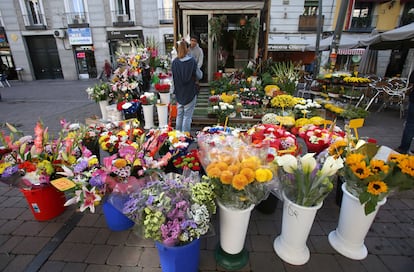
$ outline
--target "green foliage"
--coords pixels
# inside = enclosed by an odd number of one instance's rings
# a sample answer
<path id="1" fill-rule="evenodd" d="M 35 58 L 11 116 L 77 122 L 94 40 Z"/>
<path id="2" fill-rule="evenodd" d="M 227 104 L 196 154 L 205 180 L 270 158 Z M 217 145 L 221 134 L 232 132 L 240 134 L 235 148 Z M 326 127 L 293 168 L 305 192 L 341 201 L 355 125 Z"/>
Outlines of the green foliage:
<path id="1" fill-rule="evenodd" d="M 365 109 L 351 105 L 348 105 L 345 109 L 340 115 L 345 119 L 348 119 L 365 118 L 369 115 L 369 111 L 366 111 Z"/>

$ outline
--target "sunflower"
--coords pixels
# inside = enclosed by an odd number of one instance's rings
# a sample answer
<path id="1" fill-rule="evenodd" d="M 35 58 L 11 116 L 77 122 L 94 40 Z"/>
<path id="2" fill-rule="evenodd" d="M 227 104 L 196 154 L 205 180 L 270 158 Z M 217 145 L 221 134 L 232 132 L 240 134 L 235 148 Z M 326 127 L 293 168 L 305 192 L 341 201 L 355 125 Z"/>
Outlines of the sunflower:
<path id="1" fill-rule="evenodd" d="M 372 174 L 370 170 L 366 165 L 366 162 L 364 161 L 360 161 L 356 163 L 351 165 L 350 168 L 354 174 L 356 176 L 360 179 L 364 179 L 368 177 Z"/>
<path id="2" fill-rule="evenodd" d="M 389 169 L 389 166 L 385 164 L 385 162 L 381 160 L 371 160 L 370 163 L 370 167 L 373 174 L 377 174 L 381 172 L 386 173 L 384 174 L 388 173 Z"/>
<path id="3" fill-rule="evenodd" d="M 365 155 L 358 153 L 352 153 L 354 154 L 349 154 L 346 158 L 346 164 L 348 165 L 352 165 L 358 163 L 359 163 L 363 160 L 365 159 Z"/>
<path id="4" fill-rule="evenodd" d="M 387 184 L 382 181 L 370 181 L 367 188 L 367 192 L 373 195 L 380 195 L 381 193 L 385 193 L 388 192 L 388 188 Z"/>

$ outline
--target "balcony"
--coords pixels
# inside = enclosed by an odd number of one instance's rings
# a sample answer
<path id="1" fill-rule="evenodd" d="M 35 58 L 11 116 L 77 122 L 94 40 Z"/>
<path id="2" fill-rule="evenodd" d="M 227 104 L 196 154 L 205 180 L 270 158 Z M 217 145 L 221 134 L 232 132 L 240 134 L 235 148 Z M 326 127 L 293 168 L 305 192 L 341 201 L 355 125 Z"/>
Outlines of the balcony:
<path id="1" fill-rule="evenodd" d="M 115 18 L 113 24 L 113 26 L 121 27 L 130 26 L 134 26 L 134 22 L 130 20 L 130 15 L 128 14 L 120 14 L 117 12 L 113 12 L 114 16 L 113 18 Z"/>
<path id="2" fill-rule="evenodd" d="M 158 13 L 159 19 L 159 23 L 162 24 L 173 24 L 173 9 L 169 8 L 162 8 L 164 9 L 159 9 L 159 15 Z"/>
<path id="3" fill-rule="evenodd" d="M 28 15 L 23 15 L 23 17 L 25 24 L 25 28 L 28 30 L 45 30 L 46 28 L 46 23 L 45 23 L 43 14 L 26 14 Z"/>
<path id="4" fill-rule="evenodd" d="M 299 22 L 298 31 L 317 31 L 318 25 L 318 16 L 316 15 L 309 15 L 311 16 L 305 15 L 300 15 L 299 18 Z M 322 26 L 324 21 L 324 16 L 322 16 Z"/>
<path id="5" fill-rule="evenodd" d="M 65 14 L 67 22 L 69 28 L 80 28 L 89 27 L 89 24 L 87 20 L 87 16 L 86 12 L 81 13 L 77 12 L 75 13 L 67 13 Z"/>
<path id="6" fill-rule="evenodd" d="M 353 17 L 351 20 L 351 22 L 349 30 L 351 32 L 366 33 L 370 33 L 375 28 L 377 21 L 377 16 L 371 16 L 369 17 Z"/>

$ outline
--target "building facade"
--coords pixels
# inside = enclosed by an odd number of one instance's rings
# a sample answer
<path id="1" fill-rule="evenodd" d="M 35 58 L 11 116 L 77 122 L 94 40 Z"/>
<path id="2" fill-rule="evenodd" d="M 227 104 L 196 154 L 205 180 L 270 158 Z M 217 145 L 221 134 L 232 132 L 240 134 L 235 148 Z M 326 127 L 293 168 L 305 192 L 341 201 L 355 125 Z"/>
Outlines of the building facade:
<path id="1" fill-rule="evenodd" d="M 328 60 L 331 44 L 328 39 L 334 35 L 341 14 L 345 14 L 342 24 L 337 63 L 337 70 L 356 70 L 363 50 L 353 50 L 352 44 L 371 35 L 373 31 L 386 31 L 414 21 L 414 0 L 322 0 L 322 15 L 319 17 L 319 0 L 260 0 L 252 1 L 236 0 L 219 1 L 159 0 L 17 0 L 15 1 L 0 1 L 0 58 L 2 67 L 8 67 L 9 78 L 26 80 L 55 79 L 61 78 L 71 80 L 97 77 L 101 73 L 104 61 L 108 58 L 115 67 L 117 52 L 130 52 L 134 44 L 145 43 L 149 40 L 158 44 L 160 54 L 168 54 L 179 37 L 187 35 L 196 35 L 204 52 L 204 81 L 210 81 L 217 70 L 227 67 L 238 69 L 251 60 L 270 57 L 275 61 L 299 61 L 308 69 L 318 55 L 317 44 L 321 52 L 321 66 Z M 377 73 L 382 76 L 408 75 L 407 63 L 414 59 L 413 49 L 405 48 L 398 50 L 381 50 L 378 55 Z M 226 22 L 215 35 L 211 22 L 225 17 Z M 248 36 L 243 36 L 248 26 L 257 32 L 256 40 L 251 41 Z M 342 1 L 346 1 L 345 9 L 341 11 Z M 232 59 L 223 64 L 223 57 Z"/>

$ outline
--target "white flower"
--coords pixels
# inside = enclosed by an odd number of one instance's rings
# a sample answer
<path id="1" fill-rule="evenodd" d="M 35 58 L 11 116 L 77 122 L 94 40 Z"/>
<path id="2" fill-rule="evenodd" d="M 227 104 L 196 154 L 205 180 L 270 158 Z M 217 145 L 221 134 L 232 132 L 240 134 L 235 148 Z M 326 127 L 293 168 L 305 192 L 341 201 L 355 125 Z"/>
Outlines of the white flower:
<path id="1" fill-rule="evenodd" d="M 303 172 L 306 174 L 310 173 L 316 168 L 317 164 L 315 157 L 314 159 L 314 154 L 316 153 L 308 153 L 306 154 L 300 158 L 300 160 L 302 167 Z"/>
<path id="2" fill-rule="evenodd" d="M 344 166 L 343 161 L 344 160 L 340 157 L 336 159 L 332 156 L 328 156 L 321 170 L 321 174 L 328 177 L 335 175 L 337 171 L 343 167 Z"/>
<path id="3" fill-rule="evenodd" d="M 297 160 L 296 157 L 290 154 L 285 154 L 287 155 L 280 156 L 276 158 L 276 161 L 278 165 L 282 167 L 285 172 L 292 174 L 297 170 L 298 166 Z"/>

